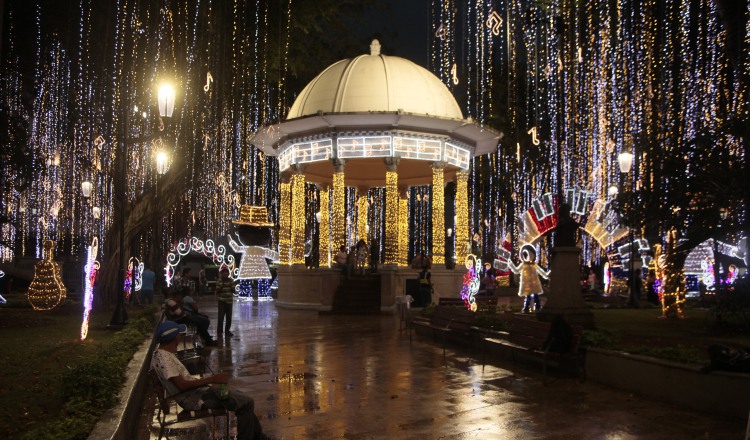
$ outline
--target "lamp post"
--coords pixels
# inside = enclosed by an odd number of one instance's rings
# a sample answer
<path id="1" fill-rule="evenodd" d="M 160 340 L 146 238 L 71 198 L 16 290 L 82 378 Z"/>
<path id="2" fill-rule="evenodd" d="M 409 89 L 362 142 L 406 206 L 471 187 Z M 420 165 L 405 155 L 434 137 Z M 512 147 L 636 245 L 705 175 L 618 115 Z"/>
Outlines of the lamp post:
<path id="1" fill-rule="evenodd" d="M 635 295 L 635 280 L 633 263 L 634 265 L 634 257 L 633 240 L 634 240 L 632 224 L 628 224 L 629 255 L 628 264 L 628 284 L 630 291 L 629 301 L 631 305 L 638 307 L 638 301 Z M 618 156 L 618 163 L 621 174 L 627 178 L 627 175 L 631 169 L 633 162 L 633 154 L 627 151 L 623 151 Z M 631 187 L 631 191 L 628 191 L 629 197 L 629 209 L 633 210 L 633 193 Z"/>
<path id="2" fill-rule="evenodd" d="M 126 212 L 127 198 L 127 145 L 133 143 L 134 139 L 128 139 L 128 127 L 129 113 L 123 119 L 123 134 L 120 141 L 118 154 L 120 158 L 119 177 L 120 199 L 118 271 L 117 288 L 117 300 L 115 309 L 109 326 L 118 327 L 124 326 L 129 318 L 125 307 L 124 286 L 126 274 L 125 235 L 125 225 L 127 218 Z M 164 129 L 162 118 L 171 118 L 174 109 L 175 97 L 174 89 L 169 85 L 162 85 L 158 91 L 158 104 L 160 119 L 159 131 Z M 167 170 L 168 162 L 165 153 L 160 152 L 157 159 L 157 171 L 161 174 Z M 124 108 L 129 108 L 126 102 Z"/>

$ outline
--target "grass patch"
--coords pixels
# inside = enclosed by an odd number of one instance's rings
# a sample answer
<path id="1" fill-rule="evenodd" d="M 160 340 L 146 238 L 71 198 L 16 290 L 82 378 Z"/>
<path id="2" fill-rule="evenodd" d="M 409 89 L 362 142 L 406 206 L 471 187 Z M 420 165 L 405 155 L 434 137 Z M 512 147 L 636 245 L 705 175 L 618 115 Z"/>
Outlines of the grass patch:
<path id="1" fill-rule="evenodd" d="M 49 439 L 85 438 L 104 409 L 113 405 L 123 382 L 123 375 L 128 362 L 138 347 L 153 330 L 153 309 L 149 309 L 143 318 L 131 311 L 130 322 L 122 331 L 116 332 L 107 329 L 112 310 L 93 310 L 87 339 L 80 342 L 80 329 L 82 317 L 82 305 L 68 301 L 53 312 L 37 312 L 28 307 L 19 307 L 20 301 L 15 301 L 13 307 L 0 307 L 0 338 L 4 343 L 0 358 L 0 380 L 3 385 L 0 389 L 0 437 L 8 439 Z"/>
<path id="2" fill-rule="evenodd" d="M 660 309 L 635 309 L 616 308 L 612 309 L 594 309 L 595 323 L 598 329 L 584 332 L 584 342 L 590 346 L 622 351 L 665 359 L 678 362 L 703 365 L 709 363 L 708 346 L 712 344 L 722 344 L 734 346 L 750 346 L 750 336 L 745 332 L 733 331 L 716 325 L 708 309 L 695 308 L 686 310 L 685 319 L 662 319 Z"/>

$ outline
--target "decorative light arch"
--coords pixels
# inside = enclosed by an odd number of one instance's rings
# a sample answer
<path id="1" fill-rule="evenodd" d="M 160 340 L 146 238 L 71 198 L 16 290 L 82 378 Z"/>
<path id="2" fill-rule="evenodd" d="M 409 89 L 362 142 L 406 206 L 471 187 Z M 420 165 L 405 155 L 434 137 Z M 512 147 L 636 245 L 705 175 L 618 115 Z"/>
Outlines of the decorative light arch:
<path id="1" fill-rule="evenodd" d="M 226 247 L 223 245 L 216 246 L 214 241 L 210 239 L 204 241 L 196 237 L 181 239 L 177 244 L 173 246 L 167 256 L 167 264 L 165 267 L 165 278 L 168 287 L 172 285 L 172 281 L 174 274 L 174 270 L 181 260 L 181 258 L 191 252 L 199 253 L 211 259 L 216 265 L 228 267 L 231 279 L 236 280 L 238 275 L 238 270 L 235 266 L 235 259 L 233 255 L 226 253 Z"/>

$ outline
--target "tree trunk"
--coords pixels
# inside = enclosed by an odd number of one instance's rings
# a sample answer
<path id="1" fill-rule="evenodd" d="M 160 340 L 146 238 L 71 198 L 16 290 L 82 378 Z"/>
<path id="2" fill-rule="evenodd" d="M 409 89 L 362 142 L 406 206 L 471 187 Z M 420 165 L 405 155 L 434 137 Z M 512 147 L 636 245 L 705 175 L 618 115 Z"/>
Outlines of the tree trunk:
<path id="1" fill-rule="evenodd" d="M 131 207 L 127 210 L 125 224 L 125 232 L 126 254 L 124 260 L 127 265 L 127 246 L 150 226 L 158 223 L 183 196 L 189 188 L 186 183 L 189 170 L 178 160 L 172 166 L 171 170 L 160 179 L 156 187 L 141 194 Z M 109 303 L 117 297 L 118 282 L 118 268 L 120 251 L 117 247 L 119 242 L 119 217 L 116 215 L 106 235 L 107 251 L 107 257 L 102 267 L 100 278 L 99 289 L 106 297 Z"/>

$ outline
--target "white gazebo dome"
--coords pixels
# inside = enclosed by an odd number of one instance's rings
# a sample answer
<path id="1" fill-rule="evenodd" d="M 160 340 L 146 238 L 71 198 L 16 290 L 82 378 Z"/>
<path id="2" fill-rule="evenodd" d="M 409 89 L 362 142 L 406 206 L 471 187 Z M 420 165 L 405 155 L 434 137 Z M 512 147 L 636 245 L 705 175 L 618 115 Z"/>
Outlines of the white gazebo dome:
<path id="1" fill-rule="evenodd" d="M 287 116 L 287 120 L 324 113 L 385 112 L 400 112 L 459 120 L 464 120 L 459 106 L 448 88 L 431 72 L 407 59 L 380 54 L 380 43 L 375 39 L 370 46 L 371 52 L 351 59 L 342 60 L 328 67 L 307 85 L 296 99 Z"/>
<path id="2" fill-rule="evenodd" d="M 265 153 L 278 158 L 280 172 L 302 167 L 308 182 L 331 183 L 335 163 L 346 163 L 347 174 L 346 181 L 349 186 L 385 186 L 385 159 L 399 161 L 399 183 L 405 185 L 420 185 L 432 182 L 432 164 L 445 163 L 445 179 L 452 178 L 456 171 L 469 169 L 471 157 L 494 152 L 502 134 L 477 124 L 470 118 L 464 119 L 460 108 L 448 88 L 431 72 L 406 59 L 380 54 L 380 44 L 375 39 L 370 46 L 370 54 L 340 61 L 328 67 L 307 85 L 296 99 L 285 120 L 260 127 L 249 142 Z"/>

